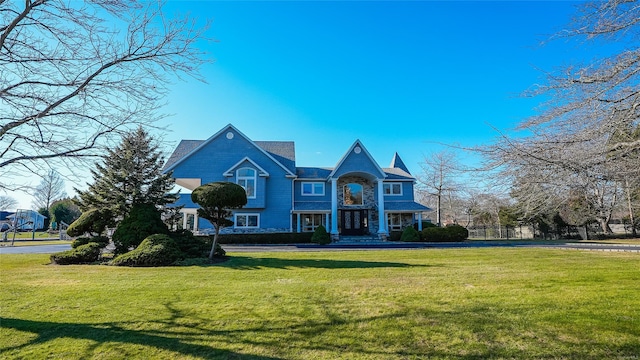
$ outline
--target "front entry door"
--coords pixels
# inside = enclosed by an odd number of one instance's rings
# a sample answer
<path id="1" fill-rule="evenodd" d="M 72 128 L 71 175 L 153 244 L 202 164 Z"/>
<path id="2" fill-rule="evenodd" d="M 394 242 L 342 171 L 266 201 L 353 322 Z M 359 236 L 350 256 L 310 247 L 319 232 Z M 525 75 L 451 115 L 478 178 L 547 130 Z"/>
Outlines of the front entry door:
<path id="1" fill-rule="evenodd" d="M 342 224 L 342 235 L 362 235 L 365 233 L 366 221 L 366 210 L 342 210 L 341 222 Z"/>

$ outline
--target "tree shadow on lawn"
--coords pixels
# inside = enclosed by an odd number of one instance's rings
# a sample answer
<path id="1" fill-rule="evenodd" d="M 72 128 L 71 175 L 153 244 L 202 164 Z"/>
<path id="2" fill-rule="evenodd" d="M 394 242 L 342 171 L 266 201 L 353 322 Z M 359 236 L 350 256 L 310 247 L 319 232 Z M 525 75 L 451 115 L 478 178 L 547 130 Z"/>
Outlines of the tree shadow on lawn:
<path id="1" fill-rule="evenodd" d="M 11 346 L 0 350 L 0 353 L 6 353 L 13 350 L 17 350 L 63 338 L 70 338 L 76 340 L 92 340 L 96 345 L 88 347 L 87 352 L 104 343 L 115 343 L 148 346 L 198 358 L 207 359 L 221 358 L 226 359 L 271 360 L 278 360 L 280 358 L 243 354 L 227 350 L 217 349 L 207 346 L 187 342 L 189 335 L 185 336 L 181 333 L 149 330 L 132 330 L 124 328 L 121 323 L 109 323 L 87 324 L 47 322 L 0 317 L 0 327 L 37 334 L 37 337 L 23 344 Z M 79 355 L 81 357 L 92 357 L 93 353 Z M 123 349 L 122 357 L 127 357 Z"/>
<path id="2" fill-rule="evenodd" d="M 343 269 L 381 268 L 399 268 L 422 267 L 430 267 L 434 265 L 411 264 L 395 262 L 375 261 L 349 260 L 319 259 L 297 259 L 275 258 L 261 257 L 239 256 L 233 255 L 228 261 L 217 264 L 219 266 L 243 270 L 254 270 L 264 268 L 286 269 L 303 268 Z"/>
<path id="3" fill-rule="evenodd" d="M 561 358 L 572 359 L 595 358 L 635 358 L 640 345 L 635 337 L 625 336 L 624 340 L 614 345 L 605 339 L 590 338 L 584 334 L 573 334 L 575 324 L 532 319 L 528 322 L 526 314 L 534 314 L 535 306 L 497 306 L 493 304 L 451 305 L 445 310 L 426 305 L 409 305 L 374 315 L 360 316 L 329 306 L 332 301 L 324 300 L 317 306 L 322 315 L 316 318 L 301 318 L 282 312 L 280 316 L 245 318 L 230 323 L 198 315 L 192 311 L 180 309 L 172 304 L 164 304 L 170 314 L 167 318 L 150 320 L 143 323 L 155 329 L 135 330 L 126 328 L 141 326 L 138 322 L 120 322 L 84 324 L 39 321 L 8 318 L 0 318 L 0 327 L 36 334 L 34 339 L 0 350 L 4 354 L 38 345 L 46 346 L 57 339 L 90 340 L 95 344 L 75 349 L 84 352 L 77 357 L 92 357 L 102 350 L 100 344 L 113 343 L 111 349 L 126 359 L 129 345 L 133 346 L 134 356 L 145 356 L 136 345 L 147 346 L 195 358 L 214 359 L 276 360 L 280 358 L 240 353 L 208 346 L 201 343 L 214 342 L 228 344 L 239 344 L 275 354 L 287 347 L 284 353 L 337 355 L 374 358 L 455 358 L 471 360 L 502 358 Z M 597 330 L 633 334 L 637 334 L 637 330 L 622 328 L 613 323 Z"/>

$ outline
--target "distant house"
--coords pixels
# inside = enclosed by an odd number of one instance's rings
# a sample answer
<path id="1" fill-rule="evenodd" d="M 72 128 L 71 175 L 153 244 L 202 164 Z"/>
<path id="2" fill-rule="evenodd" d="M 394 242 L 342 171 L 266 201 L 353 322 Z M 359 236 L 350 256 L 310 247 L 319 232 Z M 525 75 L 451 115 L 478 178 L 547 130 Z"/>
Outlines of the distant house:
<path id="1" fill-rule="evenodd" d="M 5 216 L 13 227 L 15 223 L 15 226 L 18 231 L 23 230 L 39 230 L 44 229 L 45 223 L 45 216 L 33 210 L 19 210 L 18 212 Z"/>
<path id="2" fill-rule="evenodd" d="M 230 124 L 206 140 L 182 140 L 164 166 L 164 173 L 172 171 L 177 184 L 192 191 L 202 184 L 217 181 L 227 181 L 236 183 L 244 187 L 247 193 L 248 202 L 246 206 L 233 212 L 233 232 L 312 232 L 322 223 L 335 239 L 341 235 L 358 236 L 362 235 L 386 238 L 390 231 L 399 231 L 416 223 L 420 229 L 422 213 L 432 210 L 414 201 L 414 178 L 397 153 L 393 155 L 389 167 L 383 168 L 375 161 L 360 140 L 355 141 L 333 167 L 300 167 L 296 165 L 294 143 L 287 141 L 253 141 Z M 200 231 L 209 229 L 213 226 L 204 219 L 199 219 L 196 211 L 199 206 L 191 202 L 190 194 L 182 194 L 177 203 L 182 206 L 184 228 Z"/>

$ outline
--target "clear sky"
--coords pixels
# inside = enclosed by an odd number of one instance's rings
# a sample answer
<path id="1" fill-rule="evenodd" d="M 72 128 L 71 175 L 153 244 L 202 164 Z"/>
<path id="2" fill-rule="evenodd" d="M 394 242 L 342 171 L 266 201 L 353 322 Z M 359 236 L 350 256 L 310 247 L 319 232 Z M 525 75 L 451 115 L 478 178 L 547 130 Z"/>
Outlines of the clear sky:
<path id="1" fill-rule="evenodd" d="M 542 71 L 597 55 L 567 41 L 555 41 L 543 46 L 541 42 L 565 26 L 574 14 L 577 2 L 559 1 L 453 1 L 447 2 L 425 1 L 388 2 L 376 1 L 305 2 L 168 1 L 168 12 L 188 12 L 201 19 L 213 19 L 210 35 L 218 41 L 202 44 L 216 61 L 202 69 L 208 84 L 189 79 L 174 83 L 165 111 L 174 115 L 161 122 L 170 128 L 165 136 L 167 156 L 181 139 L 206 139 L 230 122 L 253 140 L 295 140 L 297 166 L 334 166 L 354 141 L 359 138 L 381 166 L 386 167 L 397 150 L 414 175 L 420 172 L 419 164 L 424 156 L 441 149 L 441 143 L 467 146 L 487 144 L 497 135 L 494 129 L 507 130 L 532 114 L 539 99 L 524 99 L 519 94 L 544 79 Z M 10 193 L 25 208 L 31 208 L 31 197 Z M 70 195 L 72 187 L 85 187 L 81 184 L 67 184 Z"/>

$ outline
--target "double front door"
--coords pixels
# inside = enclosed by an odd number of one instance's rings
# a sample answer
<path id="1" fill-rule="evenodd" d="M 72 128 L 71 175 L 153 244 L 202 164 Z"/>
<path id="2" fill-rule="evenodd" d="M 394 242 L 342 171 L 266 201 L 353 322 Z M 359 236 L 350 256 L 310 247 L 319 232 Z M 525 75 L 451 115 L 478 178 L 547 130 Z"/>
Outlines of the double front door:
<path id="1" fill-rule="evenodd" d="M 367 210 L 356 209 L 352 210 L 341 210 L 341 235 L 362 235 L 366 233 L 367 225 Z"/>

